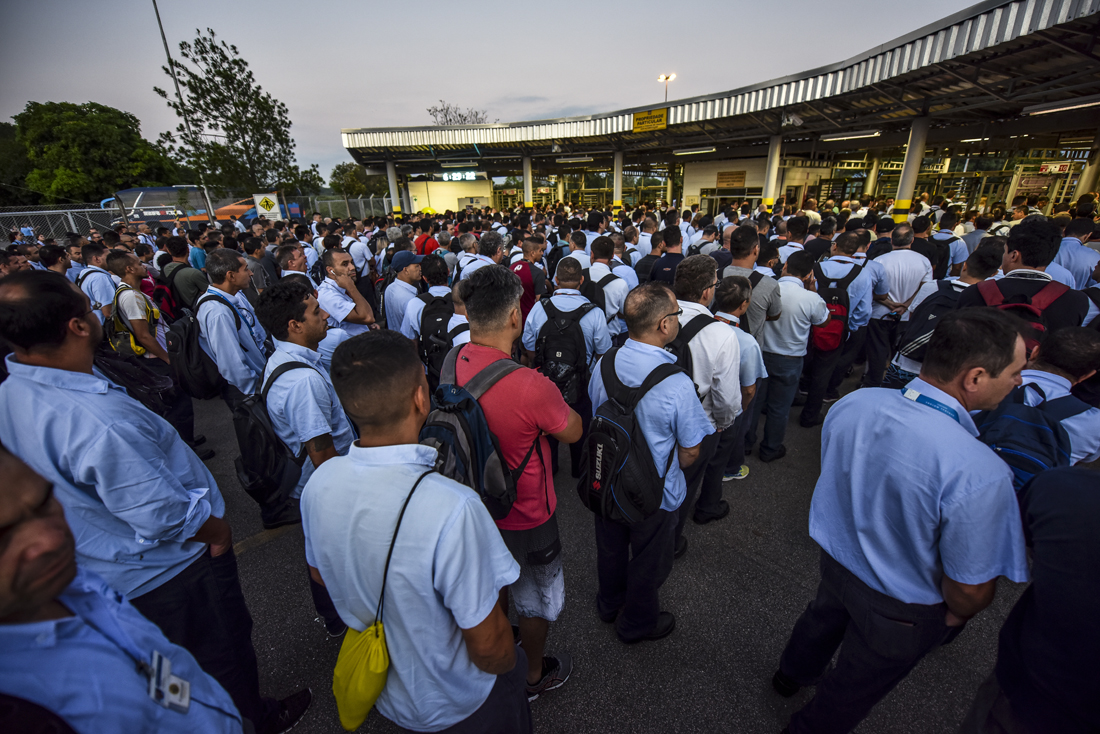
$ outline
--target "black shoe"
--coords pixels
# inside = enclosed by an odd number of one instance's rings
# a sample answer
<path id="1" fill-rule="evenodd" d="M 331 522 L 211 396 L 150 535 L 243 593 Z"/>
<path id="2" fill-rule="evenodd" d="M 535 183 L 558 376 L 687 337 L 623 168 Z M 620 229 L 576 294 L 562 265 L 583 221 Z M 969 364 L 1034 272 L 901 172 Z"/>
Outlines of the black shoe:
<path id="1" fill-rule="evenodd" d="M 794 695 L 800 690 L 801 686 L 795 681 L 778 669 L 773 676 L 772 681 L 773 689 L 778 693 L 785 698 L 789 698 Z"/>
<path id="2" fill-rule="evenodd" d="M 672 633 L 675 628 L 675 617 L 671 612 L 661 611 L 657 623 L 653 630 L 649 634 L 633 639 L 627 639 L 620 636 L 620 640 L 625 644 L 634 644 L 645 641 L 653 641 L 663 639 Z"/>
<path id="3" fill-rule="evenodd" d="M 192 449 L 198 458 L 203 461 L 207 461 L 213 458 L 216 454 L 215 450 L 208 448 L 198 448 L 192 447 Z"/>
<path id="4" fill-rule="evenodd" d="M 201 445 L 206 442 L 206 437 L 203 435 L 195 435 L 192 441 L 188 444 L 193 448 Z"/>
<path id="5" fill-rule="evenodd" d="M 263 527 L 270 530 L 287 525 L 300 524 L 302 520 L 300 512 L 299 501 L 295 499 L 290 499 L 275 507 L 261 507 L 261 515 Z"/>
<path id="6" fill-rule="evenodd" d="M 745 449 L 744 454 L 747 456 L 752 455 L 754 446 L 753 445 L 749 445 L 745 447 Z"/>
<path id="7" fill-rule="evenodd" d="M 806 404 L 808 396 L 808 393 L 801 391 L 799 391 L 796 395 L 792 403 L 793 406 L 802 406 Z"/>
<path id="8" fill-rule="evenodd" d="M 596 607 L 598 616 L 601 621 L 606 624 L 610 624 L 616 621 L 621 610 L 621 608 L 616 610 L 610 614 L 606 614 L 600 610 L 599 599 L 597 594 L 596 603 Z"/>
<path id="9" fill-rule="evenodd" d="M 674 553 L 674 559 L 679 559 L 686 553 L 688 546 L 688 542 L 685 536 L 681 536 L 676 543 Z"/>
<path id="10" fill-rule="evenodd" d="M 722 499 L 719 503 L 720 510 L 716 513 L 710 514 L 701 514 L 697 513 L 693 515 L 693 522 L 699 525 L 704 525 L 710 522 L 723 519 L 730 514 L 730 504 L 726 501 Z"/>
<path id="11" fill-rule="evenodd" d="M 281 734 L 294 728 L 299 722 L 310 705 L 312 700 L 312 689 L 306 688 L 295 693 L 283 699 L 277 703 L 277 712 L 269 716 L 265 721 L 262 727 L 257 728 L 258 734 Z"/>
<path id="12" fill-rule="evenodd" d="M 841 396 L 838 391 L 833 391 L 831 392 L 827 392 L 823 400 L 825 404 L 830 404 L 835 402 L 839 400 Z"/>
<path id="13" fill-rule="evenodd" d="M 759 459 L 763 462 L 768 463 L 785 457 L 787 451 L 785 445 L 781 445 L 778 451 L 766 455 L 762 450 L 759 455 Z"/>
<path id="14" fill-rule="evenodd" d="M 812 418 L 808 419 L 800 417 L 800 426 L 806 428 L 810 428 L 822 425 L 826 417 L 820 413 L 818 415 Z"/>

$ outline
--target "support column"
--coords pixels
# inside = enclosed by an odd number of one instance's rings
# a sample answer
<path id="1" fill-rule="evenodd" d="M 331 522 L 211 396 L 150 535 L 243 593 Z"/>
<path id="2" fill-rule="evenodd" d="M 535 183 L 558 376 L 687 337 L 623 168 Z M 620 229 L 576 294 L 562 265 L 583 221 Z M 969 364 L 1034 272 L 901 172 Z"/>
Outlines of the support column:
<path id="1" fill-rule="evenodd" d="M 864 194 L 873 198 L 881 163 L 881 159 L 880 154 L 876 153 L 873 156 L 871 168 L 866 178 L 864 188 Z"/>
<path id="2" fill-rule="evenodd" d="M 762 196 L 762 202 L 768 207 L 769 211 L 773 208 L 775 202 L 781 156 L 783 135 L 773 135 L 770 140 Z"/>
<path id="3" fill-rule="evenodd" d="M 1077 200 L 1084 194 L 1093 191 L 1097 188 L 1097 183 L 1100 178 L 1100 131 L 1098 131 L 1092 144 L 1088 159 L 1083 168 L 1079 177 L 1078 182 L 1073 194 L 1073 201 Z"/>
<path id="4" fill-rule="evenodd" d="M 670 164 L 668 168 L 666 180 L 667 185 L 665 202 L 666 206 L 671 206 L 671 203 L 673 191 L 673 186 L 672 177 L 673 173 L 672 164 Z"/>
<path id="5" fill-rule="evenodd" d="M 408 178 L 406 177 L 402 184 L 401 188 L 403 196 L 405 211 L 412 214 L 414 211 L 413 201 L 409 187 Z"/>
<path id="6" fill-rule="evenodd" d="M 557 177 L 557 199 L 564 204 L 565 202 L 565 175 L 560 173 Z"/>
<path id="7" fill-rule="evenodd" d="M 930 119 L 926 117 L 918 117 L 912 121 L 909 139 L 897 190 L 895 197 L 893 216 L 895 222 L 902 223 L 906 222 L 911 205 L 916 183 L 925 152 L 927 136 L 930 124 Z"/>
<path id="8" fill-rule="evenodd" d="M 532 168 L 531 158 L 527 156 L 522 158 L 523 174 L 523 195 L 524 207 L 529 209 L 533 207 Z"/>
<path id="9" fill-rule="evenodd" d="M 1015 198 L 1017 189 L 1023 172 L 1023 168 L 1022 165 L 1015 165 L 1014 172 L 1005 196 L 1005 200 L 1006 204 L 1009 208 L 1006 214 L 1011 215 L 1012 211 L 1011 208 L 1013 199 Z"/>
<path id="10" fill-rule="evenodd" d="M 612 185 L 613 191 L 613 199 L 612 208 L 613 214 L 617 214 L 622 208 L 622 188 L 623 162 L 624 154 L 620 151 L 615 151 L 613 161 L 613 181 Z"/>
<path id="11" fill-rule="evenodd" d="M 392 161 L 386 161 L 387 177 L 391 203 L 391 211 L 395 214 L 400 214 L 402 210 L 400 195 L 397 181 L 395 163 Z"/>

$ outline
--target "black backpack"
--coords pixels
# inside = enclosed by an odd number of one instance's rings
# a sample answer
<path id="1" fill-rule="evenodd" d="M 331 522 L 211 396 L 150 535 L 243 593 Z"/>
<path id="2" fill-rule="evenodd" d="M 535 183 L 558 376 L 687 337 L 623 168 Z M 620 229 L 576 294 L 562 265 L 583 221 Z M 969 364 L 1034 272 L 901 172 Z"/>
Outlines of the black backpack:
<path id="1" fill-rule="evenodd" d="M 448 324 L 454 313 L 453 297 L 451 293 L 441 296 L 433 296 L 428 292 L 417 296 L 424 304 L 420 319 L 420 334 L 418 342 L 418 349 L 420 358 L 427 368 L 427 377 L 430 389 L 434 392 L 438 385 L 443 363 L 452 346 L 452 338 L 448 330 Z"/>
<path id="2" fill-rule="evenodd" d="M 304 448 L 299 456 L 294 456 L 275 430 L 266 406 L 266 398 L 273 383 L 282 375 L 291 370 L 311 367 L 303 362 L 287 362 L 275 368 L 259 394 L 248 396 L 235 407 L 233 413 L 233 424 L 241 454 L 234 462 L 238 479 L 245 492 L 262 506 L 293 490 L 300 479 L 306 452 Z"/>
<path id="3" fill-rule="evenodd" d="M 635 415 L 638 404 L 648 391 L 667 378 L 680 372 L 680 368 L 672 364 L 663 364 L 654 369 L 638 388 L 627 388 L 615 374 L 614 361 L 619 348 L 615 347 L 600 360 L 600 373 L 609 399 L 596 408 L 582 452 L 583 472 L 576 487 L 582 503 L 599 517 L 625 524 L 634 524 L 651 516 L 660 509 L 664 495 L 665 480 L 658 472 L 645 437 Z M 676 448 L 672 446 L 665 469 L 666 476 L 676 455 Z"/>
<path id="4" fill-rule="evenodd" d="M 219 396 L 227 381 L 221 375 L 214 360 L 202 349 L 199 341 L 200 327 L 195 314 L 191 310 L 183 308 L 179 319 L 170 326 L 166 335 L 166 345 L 173 373 L 177 384 L 195 399 L 210 399 Z M 240 317 L 232 307 L 222 299 L 211 295 L 205 295 L 199 299 L 195 305 L 195 312 L 206 301 L 216 301 L 229 307 L 234 316 L 237 329 L 240 329 Z"/>
<path id="5" fill-rule="evenodd" d="M 818 295 L 825 301 L 830 318 L 825 324 L 811 326 L 811 342 L 815 349 L 822 351 L 831 351 L 840 347 L 844 341 L 850 315 L 850 298 L 847 289 L 863 269 L 859 264 L 853 264 L 847 274 L 838 280 L 828 278 L 819 264 L 814 262 L 813 271 L 817 280 Z"/>
<path id="6" fill-rule="evenodd" d="M 928 297 L 910 314 L 910 318 L 899 344 L 898 351 L 900 355 L 917 362 L 922 362 L 930 339 L 939 319 L 944 315 L 956 309 L 961 292 L 953 286 L 953 281 L 940 280 L 937 292 Z"/>
<path id="7" fill-rule="evenodd" d="M 693 374 L 693 362 L 688 345 L 693 338 L 707 326 L 713 323 L 720 323 L 714 317 L 709 315 L 699 314 L 680 327 L 677 337 L 663 348 L 677 358 L 676 365 L 685 372 L 690 378 Z M 698 396 L 698 385 L 695 390 Z"/>
<path id="8" fill-rule="evenodd" d="M 161 272 L 152 276 L 154 284 L 151 299 L 155 304 L 166 324 L 174 322 L 181 314 L 182 303 L 177 299 L 175 290 L 168 279 Z M 176 268 L 173 273 L 177 273 L 180 268 Z"/>
<path id="9" fill-rule="evenodd" d="M 590 276 L 590 269 L 585 269 L 581 272 L 585 279 L 580 289 L 581 294 L 601 309 L 606 311 L 606 302 L 604 288 L 619 276 L 610 273 L 597 282 L 593 281 Z"/>
<path id="10" fill-rule="evenodd" d="M 947 277 L 951 267 L 951 243 L 960 238 L 953 236 L 949 239 L 943 240 L 929 236 L 927 240 L 936 250 L 936 259 L 933 263 L 933 278 L 939 280 Z"/>
<path id="11" fill-rule="evenodd" d="M 164 417 L 176 400 L 178 392 L 171 378 L 157 374 L 144 364 L 145 360 L 141 358 L 119 354 L 105 341 L 97 345 L 94 360 L 95 367 L 113 382 L 126 390 L 129 395 L 153 412 Z"/>
<path id="12" fill-rule="evenodd" d="M 191 267 L 189 264 L 179 264 L 179 266 L 173 269 L 170 274 L 164 276 L 165 282 L 169 289 L 172 298 L 178 306 L 177 312 L 183 308 L 192 308 L 193 304 L 186 303 L 186 302 L 175 283 L 176 278 L 180 272 Z"/>
<path id="13" fill-rule="evenodd" d="M 995 451 L 1010 467 L 1014 476 L 1014 488 L 1018 491 L 1036 474 L 1044 470 L 1069 466 L 1071 461 L 1071 445 L 1069 436 L 1060 422 L 1087 411 L 1091 406 L 1071 395 L 1048 401 L 1044 392 L 1036 384 L 1025 384 L 1014 389 L 996 409 L 974 415 L 974 422 L 979 431 L 979 439 Z M 1043 399 L 1037 406 L 1026 406 L 1025 395 L 1027 389 L 1035 391 Z"/>
<path id="14" fill-rule="evenodd" d="M 324 281 L 325 277 L 323 262 L 323 260 L 319 257 L 309 269 L 309 275 L 315 284 L 319 285 Z"/>
<path id="15" fill-rule="evenodd" d="M 581 390 L 586 389 L 588 374 L 587 350 L 580 320 L 597 306 L 592 303 L 584 303 L 572 311 L 564 312 L 555 307 L 549 299 L 542 302 L 547 319 L 537 335 L 535 350 L 534 367 L 551 380 L 559 390 L 567 404 L 572 405 L 579 399 Z"/>
<path id="16" fill-rule="evenodd" d="M 556 272 L 556 268 L 558 264 L 565 256 L 568 252 L 568 246 L 563 243 L 561 245 L 555 244 L 549 250 L 546 255 L 546 259 L 548 278 L 552 279 Z"/>

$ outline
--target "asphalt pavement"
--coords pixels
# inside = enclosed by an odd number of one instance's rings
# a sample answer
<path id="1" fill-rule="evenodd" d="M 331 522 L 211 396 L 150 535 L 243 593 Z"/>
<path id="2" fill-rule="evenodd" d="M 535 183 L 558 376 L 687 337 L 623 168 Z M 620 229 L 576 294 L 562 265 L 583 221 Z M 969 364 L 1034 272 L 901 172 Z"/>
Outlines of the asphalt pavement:
<path id="1" fill-rule="evenodd" d="M 733 508 L 727 519 L 704 526 L 687 523 L 688 549 L 661 590 L 662 607 L 676 615 L 677 629 L 663 641 L 627 646 L 617 640 L 613 626 L 601 623 L 596 614 L 595 541 L 591 514 L 580 504 L 566 460 L 556 479 L 566 587 L 566 608 L 551 628 L 547 651 L 568 650 L 576 664 L 569 682 L 531 704 L 536 733 L 758 732 L 776 734 L 813 693 L 809 688 L 787 701 L 773 692 L 769 682 L 796 619 L 814 595 L 819 578 L 817 545 L 808 536 L 808 511 L 820 461 L 820 428 L 800 428 L 795 409 L 786 435 L 787 457 L 768 465 L 748 456 L 749 477 L 724 484 L 724 496 Z M 294 734 L 342 733 L 331 688 L 332 673 L 341 641 L 329 638 L 314 609 L 309 592 L 300 526 L 264 532 L 255 503 L 239 488 L 232 465 L 237 451 L 227 407 L 220 400 L 195 401 L 198 428 L 218 454 L 208 463 L 223 493 L 239 556 L 241 582 L 255 623 L 253 635 L 264 694 L 281 697 L 309 685 L 315 700 Z M 994 605 L 974 619 L 954 643 L 931 653 L 855 730 L 861 733 L 935 734 L 956 731 L 977 689 L 995 664 L 997 632 L 1024 587 L 1001 580 Z M 394 732 L 398 729 L 373 711 L 359 732 Z"/>

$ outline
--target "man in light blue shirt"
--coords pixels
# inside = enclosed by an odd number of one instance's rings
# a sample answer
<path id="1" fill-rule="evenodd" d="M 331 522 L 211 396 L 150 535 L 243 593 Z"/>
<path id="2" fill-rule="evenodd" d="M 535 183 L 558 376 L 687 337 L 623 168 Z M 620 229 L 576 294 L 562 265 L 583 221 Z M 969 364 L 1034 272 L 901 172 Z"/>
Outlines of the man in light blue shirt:
<path id="1" fill-rule="evenodd" d="M 338 248 L 329 248 L 322 257 L 322 264 L 325 270 L 325 278 L 317 288 L 317 300 L 328 314 L 328 323 L 330 327 L 342 329 L 352 336 L 368 331 L 375 322 L 373 310 L 356 285 L 359 276 L 351 257 L 345 250 Z"/>
<path id="2" fill-rule="evenodd" d="M 257 392 L 266 362 L 266 333 L 256 318 L 253 308 L 247 301 L 235 296 L 251 282 L 251 273 L 243 256 L 232 250 L 220 249 L 210 253 L 207 263 L 207 272 L 212 282 L 204 295 L 196 302 L 197 318 L 200 328 L 200 345 L 216 364 L 219 372 L 229 385 L 222 395 L 231 411 L 244 398 Z"/>
<path id="3" fill-rule="evenodd" d="M 225 686 L 241 714 L 265 733 L 308 703 L 309 694 L 293 705 L 260 698 L 258 676 L 250 634 L 252 622 L 239 584 L 229 525 L 221 518 L 226 507 L 212 475 L 169 423 L 93 372 L 94 354 L 103 335 L 86 296 L 55 274 L 30 271 L 8 276 L 0 287 L 0 335 L 15 348 L 6 363 L 11 376 L 0 387 L 0 442 L 52 485 L 75 537 L 77 560 L 123 594 L 173 642 L 191 651 L 203 668 Z"/>
<path id="4" fill-rule="evenodd" d="M 102 244 L 90 243 L 83 246 L 81 250 L 85 266 L 84 270 L 75 282 L 89 298 L 93 310 L 102 324 L 112 314 L 114 293 L 117 287 L 113 277 L 104 268 L 106 257 L 109 251 Z"/>
<path id="5" fill-rule="evenodd" d="M 639 280 L 633 266 L 635 262 L 631 261 L 629 264 L 625 261 L 630 259 L 625 256 L 626 243 L 621 234 L 616 233 L 612 237 L 615 255 L 611 263 L 611 271 L 625 282 L 630 290 L 639 285 Z M 636 252 L 637 259 L 640 259 Z"/>
<path id="6" fill-rule="evenodd" d="M 957 223 L 957 214 L 951 210 L 941 213 L 939 223 L 939 229 L 930 235 L 929 239 L 933 241 L 948 244 L 950 252 L 950 264 L 949 275 L 958 276 L 961 271 L 962 265 L 971 253 L 967 244 L 962 238 L 955 235 L 953 230 Z"/>
<path id="7" fill-rule="evenodd" d="M 587 245 L 587 239 L 584 232 L 572 232 L 569 236 L 569 240 L 570 252 L 564 257 L 574 259 L 581 263 L 582 270 L 590 268 L 591 264 L 590 258 L 586 251 Z"/>
<path id="8" fill-rule="evenodd" d="M 658 474 L 664 479 L 664 496 L 659 510 L 648 518 L 629 526 L 595 516 L 599 587 L 596 610 L 604 622 L 615 622 L 619 639 L 628 643 L 661 639 L 675 629 L 675 618 L 671 612 L 661 611 L 658 591 L 672 568 L 677 513 L 687 494 L 683 469 L 699 459 L 702 441 L 715 431 L 699 402 L 692 379 L 685 374 L 676 374 L 663 381 L 643 397 L 634 412 Z M 630 335 L 624 346 L 612 350 L 596 364 L 589 386 L 589 395 L 595 412 L 609 397 L 601 372 L 605 361 L 625 388 L 638 387 L 659 365 L 675 363 L 675 357 L 663 348 L 678 335 L 680 310 L 672 290 L 660 282 L 647 282 L 630 292 L 623 309 Z"/>
<path id="9" fill-rule="evenodd" d="M 483 233 L 477 245 L 477 253 L 472 260 L 468 260 L 462 266 L 460 280 L 466 280 L 477 270 L 487 265 L 498 264 L 504 259 L 503 239 L 496 231 Z"/>
<path id="10" fill-rule="evenodd" d="M 395 253 L 391 263 L 391 267 L 396 277 L 385 290 L 383 296 L 387 328 L 400 332 L 408 305 L 419 294 L 418 285 L 421 280 L 421 263 L 425 257 L 406 250 Z M 465 278 L 465 269 L 462 276 Z"/>
<path id="11" fill-rule="evenodd" d="M 1097 283 L 1095 275 L 1100 262 L 1100 253 L 1085 245 L 1093 235 L 1095 226 L 1090 218 L 1075 218 L 1066 225 L 1063 238 L 1053 262 L 1065 268 L 1072 274 L 1074 283 L 1071 287 L 1078 290 L 1082 290 Z"/>
<path id="12" fill-rule="evenodd" d="M 821 547 L 822 578 L 816 597 L 797 622 L 772 683 L 780 695 L 791 696 L 803 685 L 816 684 L 815 698 L 793 716 L 787 729 L 794 734 L 818 731 L 850 731 L 929 652 L 958 634 L 963 624 L 993 601 L 998 575 L 1019 583 L 1029 579 L 1023 533 L 1010 468 L 979 440 L 969 411 L 995 408 L 1019 381 L 1025 362 L 1025 345 L 1011 316 L 993 309 L 963 309 L 943 316 L 930 340 L 920 376 L 901 390 L 865 388 L 841 399 L 829 413 L 822 434 L 822 467 L 810 508 L 810 535 Z M 840 651 L 835 667 L 829 667 L 838 647 Z"/>
<path id="13" fill-rule="evenodd" d="M 414 341 L 419 340 L 421 331 L 421 321 L 425 306 L 435 298 L 445 298 L 451 294 L 451 288 L 447 285 L 449 276 L 445 261 L 438 255 L 427 259 L 422 265 L 421 270 L 423 278 L 428 284 L 428 292 L 414 297 L 408 301 L 403 321 L 400 325 L 401 333 Z"/>
<path id="14" fill-rule="evenodd" d="M 587 370 L 576 402 L 569 406 L 581 416 L 583 434 L 587 434 L 592 412 L 592 408 L 587 393 L 587 377 L 595 360 L 612 348 L 612 341 L 603 312 L 597 307 L 588 311 L 577 321 L 585 342 Z M 580 264 L 576 259 L 566 258 L 558 263 L 555 278 L 556 289 L 549 301 L 552 307 L 563 313 L 570 313 L 591 302 L 581 294 L 579 289 L 583 281 Z M 548 320 L 544 302 L 540 300 L 534 304 L 524 325 L 522 342 L 532 364 L 537 368 L 541 366 L 535 353 L 539 337 Z M 570 444 L 571 464 L 571 476 L 580 476 L 582 441 Z M 549 441 L 552 454 L 552 465 L 557 468 L 558 442 L 551 437 Z"/>
<path id="15" fill-rule="evenodd" d="M 15 573 L 4 578 L 34 578 L 34 587 L 4 584 L 0 592 L 0 692 L 40 705 L 82 733 L 111 734 L 122 731 L 151 731 L 185 734 L 196 732 L 241 734 L 241 718 L 229 695 L 196 661 L 188 651 L 170 642 L 156 625 L 145 618 L 97 574 L 77 566 L 71 534 L 61 504 L 50 494 L 56 489 L 17 458 L 0 447 L 0 470 L 6 481 L 0 493 L 0 533 L 11 539 L 0 551 L 0 563 Z M 171 674 L 189 683 L 190 705 L 183 711 L 160 704 L 149 696 L 150 680 L 137 663 L 149 663 L 155 650 L 170 661 Z"/>
<path id="16" fill-rule="evenodd" d="M 458 732 L 531 732 L 525 677 L 528 665 L 521 647 L 516 645 L 500 600 L 500 590 L 518 580 L 519 568 L 476 492 L 432 471 L 437 452 L 416 442 L 431 406 L 424 370 L 410 341 L 395 331 L 381 330 L 351 338 L 335 351 L 331 376 L 338 397 L 358 426 L 360 437 L 345 456 L 331 458 L 315 471 L 301 496 L 306 557 L 313 579 L 326 588 L 342 621 L 359 632 L 375 623 L 392 540 L 382 613 L 390 664 L 385 684 L 376 703 L 377 712 L 404 729 L 433 732 L 455 726 Z"/>

